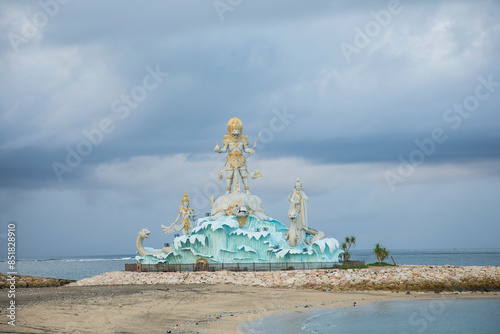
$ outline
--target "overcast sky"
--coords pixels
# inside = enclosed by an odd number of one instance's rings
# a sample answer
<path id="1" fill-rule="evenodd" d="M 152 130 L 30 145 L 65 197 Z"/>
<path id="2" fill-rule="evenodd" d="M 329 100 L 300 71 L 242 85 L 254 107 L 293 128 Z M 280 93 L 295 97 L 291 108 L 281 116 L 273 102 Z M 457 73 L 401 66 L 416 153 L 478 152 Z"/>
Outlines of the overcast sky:
<path id="1" fill-rule="evenodd" d="M 359 249 L 371 249 L 377 241 L 389 249 L 470 248 L 499 248 L 500 224 L 500 3 L 496 1 L 339 1 L 258 1 L 240 0 L 143 2 L 137 1 L 44 0 L 39 2 L 13 0 L 0 3 L 0 217 L 3 248 L 8 222 L 17 221 L 18 255 L 27 259 L 69 255 L 134 254 L 137 233 L 146 226 L 152 233 L 145 246 L 160 248 L 173 237 L 165 235 L 160 226 L 173 223 L 185 190 L 200 218 L 211 209 L 207 197 L 223 195 L 225 184 L 214 177 L 223 166 L 226 156 L 212 152 L 216 143 L 221 143 L 231 117 L 241 118 L 244 132 L 253 142 L 261 131 L 255 154 L 248 161 L 249 171 L 262 170 L 263 180 L 250 180 L 250 192 L 261 197 L 270 216 L 287 224 L 288 196 L 299 176 L 310 200 L 309 225 L 341 241 L 346 235 L 356 235 Z"/>

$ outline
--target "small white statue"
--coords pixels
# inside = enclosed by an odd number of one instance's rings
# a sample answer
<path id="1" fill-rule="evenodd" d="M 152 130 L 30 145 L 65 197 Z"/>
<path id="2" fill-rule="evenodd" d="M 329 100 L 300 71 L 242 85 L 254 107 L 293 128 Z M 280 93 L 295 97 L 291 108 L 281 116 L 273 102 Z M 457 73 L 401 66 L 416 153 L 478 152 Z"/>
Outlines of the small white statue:
<path id="1" fill-rule="evenodd" d="M 296 247 L 301 243 L 305 242 L 306 238 L 306 229 L 308 228 L 307 215 L 308 198 L 305 194 L 304 190 L 301 183 L 298 178 L 292 192 L 288 197 L 289 202 L 291 203 L 290 208 L 288 212 L 288 217 L 290 221 L 290 226 L 289 231 L 286 236 L 286 240 L 288 240 L 290 247 Z"/>
<path id="2" fill-rule="evenodd" d="M 189 235 L 189 231 L 191 228 L 190 222 L 195 220 L 194 219 L 195 214 L 193 209 L 188 206 L 190 202 L 186 191 L 181 201 L 182 205 L 179 210 L 179 214 L 174 222 L 171 226 L 167 227 L 163 225 L 161 226 L 166 233 L 172 233 L 177 231 L 182 230 L 184 235 Z M 181 224 L 177 224 L 177 223 L 182 216 Z"/>
<path id="3" fill-rule="evenodd" d="M 287 233 L 286 238 L 289 242 L 290 247 L 294 247 L 298 246 L 302 243 L 310 245 L 319 240 L 324 239 L 325 235 L 324 232 L 309 227 L 307 218 L 308 198 L 305 194 L 302 184 L 298 178 L 293 190 L 288 199 L 291 203 L 288 215 L 290 222 L 289 232 Z"/>
<path id="4" fill-rule="evenodd" d="M 291 210 L 292 206 L 297 215 L 296 219 L 298 228 L 307 228 L 308 226 L 307 214 L 308 202 L 309 198 L 305 194 L 302 184 L 298 178 L 292 192 L 288 197 L 288 200 L 291 204 Z"/>
<path id="5" fill-rule="evenodd" d="M 240 189 L 238 181 L 238 175 L 240 176 L 246 193 L 249 193 L 247 178 L 249 176 L 254 179 L 258 179 L 263 177 L 258 169 L 255 173 L 249 173 L 247 169 L 246 160 L 244 153 L 247 153 L 250 157 L 254 152 L 255 144 L 253 148 L 248 147 L 249 143 L 247 136 L 242 136 L 242 123 L 238 118 L 234 117 L 228 123 L 228 134 L 223 136 L 222 148 L 217 144 L 213 150 L 218 153 L 224 153 L 229 152 L 226 161 L 225 167 L 227 182 L 226 194 L 228 195 L 233 187 L 233 192 L 240 192 Z M 219 180 L 223 179 L 222 178 L 223 169 L 219 174 Z M 233 180 L 235 181 L 233 186 Z"/>

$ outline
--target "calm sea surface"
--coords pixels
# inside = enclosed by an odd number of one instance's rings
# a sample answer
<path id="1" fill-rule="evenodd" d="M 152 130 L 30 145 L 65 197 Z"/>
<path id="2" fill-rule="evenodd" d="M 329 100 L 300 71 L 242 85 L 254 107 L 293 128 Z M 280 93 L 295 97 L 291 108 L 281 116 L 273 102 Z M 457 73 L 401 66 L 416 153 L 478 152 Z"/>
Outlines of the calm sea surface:
<path id="1" fill-rule="evenodd" d="M 26 275 L 79 280 L 84 278 L 94 276 L 106 272 L 123 270 L 125 263 L 135 263 L 135 254 L 127 254 L 125 255 L 101 256 L 87 256 L 45 259 L 22 259 L 17 261 L 17 272 L 22 275 Z M 472 265 L 485 266 L 500 266 L 500 249 L 453 249 L 449 250 L 391 250 L 390 256 L 393 257 L 397 264 L 432 265 L 453 265 L 468 266 Z M 376 262 L 376 259 L 371 250 L 358 250 L 355 249 L 351 251 L 351 260 L 365 260 L 366 263 Z M 6 273 L 8 270 L 6 261 L 0 261 L 0 272 Z M 386 262 L 392 263 L 390 257 Z"/>
<path id="2" fill-rule="evenodd" d="M 43 259 L 16 260 L 17 274 L 24 275 L 55 278 L 79 280 L 84 278 L 98 275 L 105 272 L 125 270 L 124 269 L 126 263 L 135 263 L 135 255 L 118 255 L 114 256 L 89 256 Z M 0 272 L 7 273 L 8 269 L 6 261 L 0 261 Z"/>
<path id="3" fill-rule="evenodd" d="M 360 306 L 293 312 L 265 317 L 259 320 L 244 325 L 241 329 L 247 334 L 286 334 L 291 333 L 306 334 L 332 334 L 336 333 L 349 334 L 360 333 L 379 334 L 442 333 L 479 334 L 500 334 L 500 298 L 478 298 L 476 299 L 452 299 L 405 301 L 391 301 L 372 303 Z"/>

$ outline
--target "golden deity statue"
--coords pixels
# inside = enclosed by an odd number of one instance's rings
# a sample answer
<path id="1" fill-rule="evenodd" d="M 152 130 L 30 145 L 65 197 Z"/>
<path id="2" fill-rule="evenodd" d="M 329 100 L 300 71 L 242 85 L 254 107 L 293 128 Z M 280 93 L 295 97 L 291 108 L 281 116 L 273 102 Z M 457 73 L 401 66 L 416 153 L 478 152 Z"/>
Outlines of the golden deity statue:
<path id="1" fill-rule="evenodd" d="M 191 228 L 190 222 L 194 220 L 194 210 L 189 207 L 189 199 L 186 191 L 181 201 L 182 205 L 179 210 L 179 214 L 174 222 L 171 226 L 167 227 L 163 225 L 161 226 L 166 234 L 178 231 L 182 229 L 184 235 L 189 235 L 189 231 Z M 176 222 L 182 217 L 180 224 Z"/>
<path id="2" fill-rule="evenodd" d="M 240 176 L 246 193 L 249 193 L 249 190 L 247 178 L 249 176 L 254 179 L 258 179 L 263 177 L 258 169 L 255 173 L 249 173 L 247 169 L 246 160 L 244 153 L 248 153 L 248 157 L 254 153 L 255 144 L 253 148 L 248 147 L 249 143 L 247 136 L 242 136 L 242 123 L 238 118 L 234 117 L 228 123 L 228 134 L 223 136 L 222 148 L 217 144 L 213 150 L 218 153 L 224 153 L 229 152 L 226 161 L 225 168 L 227 180 L 226 194 L 229 194 L 232 188 L 234 182 L 233 192 L 240 192 L 240 189 L 238 179 L 238 175 Z M 223 179 L 222 178 L 223 169 L 219 174 L 219 180 Z"/>

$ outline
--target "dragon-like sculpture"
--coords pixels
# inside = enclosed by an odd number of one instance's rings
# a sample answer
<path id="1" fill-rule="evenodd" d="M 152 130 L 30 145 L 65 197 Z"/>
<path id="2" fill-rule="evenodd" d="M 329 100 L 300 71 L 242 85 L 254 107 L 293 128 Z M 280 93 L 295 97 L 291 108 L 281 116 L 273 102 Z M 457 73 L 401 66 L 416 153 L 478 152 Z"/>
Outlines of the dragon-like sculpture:
<path id="1" fill-rule="evenodd" d="M 141 256 L 150 255 L 167 254 L 173 251 L 173 247 L 163 247 L 163 249 L 154 251 L 149 251 L 144 248 L 143 244 L 143 240 L 147 238 L 149 238 L 151 232 L 147 229 L 146 230 L 145 228 L 140 230 L 136 243 L 137 250 L 138 252 Z"/>

